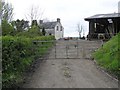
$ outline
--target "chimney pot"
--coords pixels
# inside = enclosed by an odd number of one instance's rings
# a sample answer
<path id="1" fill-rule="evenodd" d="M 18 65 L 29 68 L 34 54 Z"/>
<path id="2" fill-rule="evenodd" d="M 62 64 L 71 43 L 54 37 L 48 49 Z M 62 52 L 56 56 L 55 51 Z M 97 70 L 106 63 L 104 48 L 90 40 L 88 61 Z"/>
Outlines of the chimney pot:
<path id="1" fill-rule="evenodd" d="M 60 18 L 57 18 L 57 22 L 61 23 L 60 22 Z"/>
<path id="2" fill-rule="evenodd" d="M 43 20 L 40 20 L 39 23 L 42 24 L 43 22 Z"/>

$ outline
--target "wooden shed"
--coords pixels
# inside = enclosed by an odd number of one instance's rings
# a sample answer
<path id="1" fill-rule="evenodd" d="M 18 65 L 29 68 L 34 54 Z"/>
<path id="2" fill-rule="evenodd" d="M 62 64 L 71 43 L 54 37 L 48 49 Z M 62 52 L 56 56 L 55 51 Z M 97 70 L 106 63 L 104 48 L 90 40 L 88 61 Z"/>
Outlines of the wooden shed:
<path id="1" fill-rule="evenodd" d="M 89 31 L 88 38 L 91 39 L 98 39 L 99 34 L 100 35 L 104 35 L 105 39 L 109 39 L 113 36 L 117 34 L 120 30 L 120 13 L 113 13 L 111 14 L 99 14 L 86 18 L 85 17 L 85 21 L 89 21 Z"/>

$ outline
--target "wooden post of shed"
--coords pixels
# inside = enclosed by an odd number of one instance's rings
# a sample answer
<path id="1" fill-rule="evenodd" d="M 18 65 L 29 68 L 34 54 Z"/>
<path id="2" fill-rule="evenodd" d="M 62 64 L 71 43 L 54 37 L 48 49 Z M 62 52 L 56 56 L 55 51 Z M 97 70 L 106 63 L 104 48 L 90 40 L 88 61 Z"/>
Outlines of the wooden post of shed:
<path id="1" fill-rule="evenodd" d="M 91 40 L 94 36 L 93 37 L 95 29 L 95 25 L 94 22 L 90 21 L 89 22 L 89 36 L 91 37 L 89 37 Z"/>

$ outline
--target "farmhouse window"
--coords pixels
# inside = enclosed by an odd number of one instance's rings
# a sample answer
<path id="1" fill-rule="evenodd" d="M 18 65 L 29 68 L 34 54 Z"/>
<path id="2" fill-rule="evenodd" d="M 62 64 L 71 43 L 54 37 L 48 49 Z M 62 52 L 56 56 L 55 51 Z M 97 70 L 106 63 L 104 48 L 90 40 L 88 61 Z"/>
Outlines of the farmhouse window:
<path id="1" fill-rule="evenodd" d="M 61 32 L 62 30 L 62 25 L 61 27 Z"/>
<path id="2" fill-rule="evenodd" d="M 59 28 L 57 25 L 57 30 L 58 32 Z"/>

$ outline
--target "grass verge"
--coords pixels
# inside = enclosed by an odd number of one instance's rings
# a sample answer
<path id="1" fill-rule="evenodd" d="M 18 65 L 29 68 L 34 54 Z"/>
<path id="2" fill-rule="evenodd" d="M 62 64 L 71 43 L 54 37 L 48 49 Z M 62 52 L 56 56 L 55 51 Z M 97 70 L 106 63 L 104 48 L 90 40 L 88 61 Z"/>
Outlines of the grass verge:
<path id="1" fill-rule="evenodd" d="M 92 55 L 99 65 L 104 68 L 110 73 L 114 75 L 119 78 L 120 76 L 120 33 L 117 34 L 117 35 L 112 38 L 107 42 L 102 46 L 104 47 L 99 48 L 97 51 L 92 54 Z"/>

